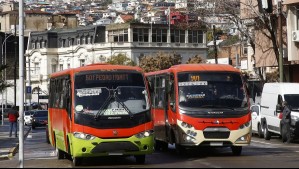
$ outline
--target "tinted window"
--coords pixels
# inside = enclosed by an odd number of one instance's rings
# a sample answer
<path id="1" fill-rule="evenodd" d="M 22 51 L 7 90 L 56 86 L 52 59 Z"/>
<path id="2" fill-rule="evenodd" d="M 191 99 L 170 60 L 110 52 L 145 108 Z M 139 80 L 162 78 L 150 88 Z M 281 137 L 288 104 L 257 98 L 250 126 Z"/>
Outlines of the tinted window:
<path id="1" fill-rule="evenodd" d="M 48 116 L 48 111 L 36 111 L 34 114 L 35 117 L 41 117 Z"/>

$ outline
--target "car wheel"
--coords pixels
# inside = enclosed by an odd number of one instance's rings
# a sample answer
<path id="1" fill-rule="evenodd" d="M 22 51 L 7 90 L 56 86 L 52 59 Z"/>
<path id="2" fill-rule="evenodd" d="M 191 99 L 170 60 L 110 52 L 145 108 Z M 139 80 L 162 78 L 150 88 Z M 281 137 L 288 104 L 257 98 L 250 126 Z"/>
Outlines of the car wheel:
<path id="1" fill-rule="evenodd" d="M 258 134 L 259 138 L 263 138 L 264 136 L 263 130 L 260 124 L 258 124 Z"/>
<path id="2" fill-rule="evenodd" d="M 271 134 L 268 130 L 266 123 L 264 126 L 264 139 L 266 140 L 270 140 L 271 138 Z"/>

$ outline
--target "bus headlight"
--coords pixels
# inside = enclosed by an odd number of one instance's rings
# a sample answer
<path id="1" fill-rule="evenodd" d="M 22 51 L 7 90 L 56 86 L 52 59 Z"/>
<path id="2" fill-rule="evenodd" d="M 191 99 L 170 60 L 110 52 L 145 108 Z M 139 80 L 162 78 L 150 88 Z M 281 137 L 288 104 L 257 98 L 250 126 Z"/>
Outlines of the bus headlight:
<path id="1" fill-rule="evenodd" d="M 185 122 L 181 122 L 181 126 L 184 128 L 190 129 L 195 127 L 192 126 L 192 125 Z"/>
<path id="2" fill-rule="evenodd" d="M 73 134 L 75 138 L 86 140 L 92 140 L 96 137 L 94 136 L 92 136 L 92 135 L 79 132 L 74 132 Z"/>
<path id="3" fill-rule="evenodd" d="M 135 135 L 135 137 L 139 138 L 139 139 L 151 136 L 152 134 L 153 136 L 154 131 L 153 130 L 149 130 L 147 131 L 141 132 Z"/>
<path id="4" fill-rule="evenodd" d="M 251 125 L 251 121 L 249 121 L 245 123 L 241 125 L 240 125 L 239 129 L 243 129 L 249 127 Z"/>

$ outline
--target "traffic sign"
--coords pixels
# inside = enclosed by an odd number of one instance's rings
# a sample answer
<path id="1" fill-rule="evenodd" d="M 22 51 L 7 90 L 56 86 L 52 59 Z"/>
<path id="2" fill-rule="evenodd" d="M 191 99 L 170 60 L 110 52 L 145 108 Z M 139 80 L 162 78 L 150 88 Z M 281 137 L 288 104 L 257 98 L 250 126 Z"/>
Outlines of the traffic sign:
<path id="1" fill-rule="evenodd" d="M 31 86 L 26 86 L 26 92 L 27 94 L 31 94 L 32 90 Z"/>

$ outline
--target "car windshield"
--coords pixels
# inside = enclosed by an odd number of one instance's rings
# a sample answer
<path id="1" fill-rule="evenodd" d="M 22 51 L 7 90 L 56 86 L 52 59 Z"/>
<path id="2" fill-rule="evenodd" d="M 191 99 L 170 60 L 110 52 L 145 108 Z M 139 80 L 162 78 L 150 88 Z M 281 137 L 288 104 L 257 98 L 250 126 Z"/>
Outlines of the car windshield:
<path id="1" fill-rule="evenodd" d="M 299 94 L 285 94 L 284 96 L 285 100 L 290 106 L 292 110 L 296 110 L 299 111 L 299 100 L 298 102 L 299 98 Z"/>
<path id="2" fill-rule="evenodd" d="M 182 73 L 178 75 L 179 85 L 178 83 L 179 97 L 179 106 L 187 108 L 226 108 L 231 109 L 248 107 L 246 91 L 244 88 L 240 74 L 234 73 L 219 73 L 211 72 L 199 73 L 194 72 L 190 73 Z"/>
<path id="3" fill-rule="evenodd" d="M 43 117 L 48 116 L 48 111 L 36 111 L 33 116 L 36 117 Z"/>
<path id="4" fill-rule="evenodd" d="M 29 116 L 33 114 L 33 112 L 31 111 L 25 111 L 24 114 L 25 116 Z"/>

